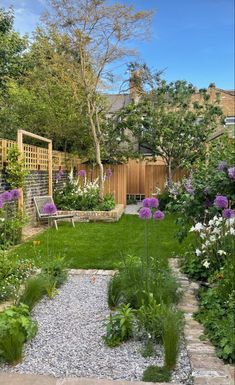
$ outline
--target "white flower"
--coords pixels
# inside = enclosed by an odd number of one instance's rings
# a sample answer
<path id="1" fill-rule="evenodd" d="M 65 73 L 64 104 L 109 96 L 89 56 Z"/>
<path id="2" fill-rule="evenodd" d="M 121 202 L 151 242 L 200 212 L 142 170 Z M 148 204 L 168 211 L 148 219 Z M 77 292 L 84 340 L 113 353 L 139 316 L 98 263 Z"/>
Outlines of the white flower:
<path id="1" fill-rule="evenodd" d="M 231 235 L 235 235 L 235 229 L 234 228 L 230 228 L 230 233 Z"/>
<path id="2" fill-rule="evenodd" d="M 218 228 L 214 228 L 212 232 L 212 233 L 216 234 L 220 234 L 220 229 Z"/>
<path id="3" fill-rule="evenodd" d="M 209 268 L 210 264 L 206 259 L 203 263 L 203 265 L 205 268 Z"/>
<path id="4" fill-rule="evenodd" d="M 195 231 L 199 231 L 199 232 L 204 229 L 204 227 L 202 223 L 198 222 L 195 226 Z"/>
<path id="5" fill-rule="evenodd" d="M 215 242 L 216 240 L 216 238 L 213 234 L 210 238 L 211 243 L 212 242 Z"/>
<path id="6" fill-rule="evenodd" d="M 190 232 L 191 232 L 195 231 L 195 227 L 193 226 L 192 226 L 189 231 Z"/>
<path id="7" fill-rule="evenodd" d="M 222 255 L 226 255 L 226 252 L 223 250 L 218 250 L 217 253 L 222 256 Z"/>
<path id="8" fill-rule="evenodd" d="M 195 252 L 197 256 L 200 256 L 202 254 L 201 250 L 197 249 L 196 248 Z"/>
<path id="9" fill-rule="evenodd" d="M 200 236 L 203 240 L 204 239 L 206 238 L 206 234 L 205 233 L 201 233 Z"/>

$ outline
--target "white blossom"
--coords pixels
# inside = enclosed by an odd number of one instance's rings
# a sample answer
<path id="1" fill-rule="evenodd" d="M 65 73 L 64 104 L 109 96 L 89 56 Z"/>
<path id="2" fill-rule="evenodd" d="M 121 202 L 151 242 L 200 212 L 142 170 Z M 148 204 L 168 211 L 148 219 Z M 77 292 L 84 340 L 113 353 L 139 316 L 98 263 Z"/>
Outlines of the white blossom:
<path id="1" fill-rule="evenodd" d="M 200 249 L 196 249 L 195 252 L 197 256 L 200 256 L 202 253 Z"/>
<path id="2" fill-rule="evenodd" d="M 218 250 L 217 253 L 222 256 L 222 255 L 226 255 L 227 253 L 223 250 Z"/>
<path id="3" fill-rule="evenodd" d="M 209 263 L 206 259 L 203 263 L 203 265 L 205 268 L 209 268 L 210 264 L 210 261 Z"/>

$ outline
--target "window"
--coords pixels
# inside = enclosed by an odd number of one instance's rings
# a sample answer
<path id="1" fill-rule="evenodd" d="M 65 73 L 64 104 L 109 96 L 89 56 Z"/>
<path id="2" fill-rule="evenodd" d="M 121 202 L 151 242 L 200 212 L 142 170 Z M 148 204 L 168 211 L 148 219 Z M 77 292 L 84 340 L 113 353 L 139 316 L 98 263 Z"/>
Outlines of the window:
<path id="1" fill-rule="evenodd" d="M 229 116 L 231 117 L 227 117 L 225 120 L 225 124 L 226 126 L 229 125 L 235 125 L 235 116 Z"/>

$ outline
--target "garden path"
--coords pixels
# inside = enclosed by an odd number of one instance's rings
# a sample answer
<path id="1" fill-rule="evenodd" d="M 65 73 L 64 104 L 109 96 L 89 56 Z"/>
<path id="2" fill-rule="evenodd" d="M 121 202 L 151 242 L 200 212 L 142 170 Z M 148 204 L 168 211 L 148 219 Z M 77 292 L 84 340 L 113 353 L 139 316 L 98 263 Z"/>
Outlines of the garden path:
<path id="1" fill-rule="evenodd" d="M 125 214 L 136 215 L 138 215 L 138 211 L 142 205 L 142 204 L 143 203 L 139 202 L 136 204 L 131 204 L 126 206 L 125 210 Z"/>

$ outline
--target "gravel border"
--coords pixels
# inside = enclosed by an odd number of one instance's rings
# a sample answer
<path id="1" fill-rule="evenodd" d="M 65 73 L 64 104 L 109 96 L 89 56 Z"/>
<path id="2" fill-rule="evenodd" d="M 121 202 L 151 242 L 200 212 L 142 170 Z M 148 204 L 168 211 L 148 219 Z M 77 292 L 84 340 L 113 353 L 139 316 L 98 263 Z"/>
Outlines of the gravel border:
<path id="1" fill-rule="evenodd" d="M 105 332 L 105 320 L 109 313 L 107 302 L 107 285 L 110 278 L 108 275 L 69 275 L 68 281 L 61 287 L 57 296 L 52 301 L 45 297 L 35 308 L 31 315 L 38 321 L 38 332 L 35 338 L 25 346 L 25 357 L 21 363 L 12 368 L 4 365 L 3 370 L 20 373 L 52 375 L 56 377 L 84 377 L 138 381 L 142 379 L 144 369 L 150 365 L 163 365 L 163 352 L 160 345 L 156 357 L 145 358 L 141 356 L 140 351 L 142 346 L 140 341 L 131 340 L 113 349 L 106 347 L 101 337 Z M 172 376 L 172 382 L 180 382 L 187 385 L 191 384 L 191 368 L 184 341 L 182 341 L 176 369 Z"/>

